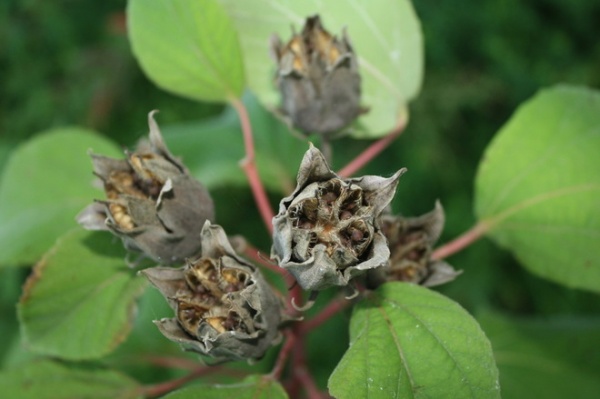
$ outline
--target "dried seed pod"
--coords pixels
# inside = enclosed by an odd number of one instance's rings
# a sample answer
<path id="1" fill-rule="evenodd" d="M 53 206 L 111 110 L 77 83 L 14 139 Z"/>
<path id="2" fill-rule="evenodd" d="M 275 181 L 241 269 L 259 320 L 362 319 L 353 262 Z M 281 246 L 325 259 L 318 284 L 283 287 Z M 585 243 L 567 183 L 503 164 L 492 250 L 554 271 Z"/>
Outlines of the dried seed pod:
<path id="1" fill-rule="evenodd" d="M 150 128 L 149 141 L 141 143 L 134 153 L 126 152 L 127 159 L 120 160 L 92 154 L 94 173 L 102 180 L 108 200 L 95 202 L 83 210 L 77 217 L 77 221 L 85 228 L 91 230 L 108 230 L 120 237 L 128 250 L 140 252 L 161 264 L 171 264 L 180 263 L 184 259 L 198 254 L 200 250 L 200 232 L 205 221 L 214 219 L 214 206 L 208 191 L 190 175 L 184 165 L 169 152 L 153 117 L 154 111 L 147 116 Z"/>
<path id="2" fill-rule="evenodd" d="M 333 286 L 346 286 L 351 279 L 367 270 L 385 266 L 389 257 L 389 251 L 386 240 L 377 223 L 377 218 L 393 198 L 399 178 L 405 169 L 399 171 L 391 177 L 367 176 L 349 179 L 341 179 L 329 167 L 320 151 L 311 145 L 303 158 L 297 178 L 297 186 L 294 192 L 280 202 L 279 213 L 273 219 L 274 230 L 271 257 L 277 261 L 280 266 L 290 271 L 304 290 L 320 290 Z"/>
<path id="3" fill-rule="evenodd" d="M 290 119 L 294 127 L 308 133 L 317 133 L 327 135 L 334 133 L 351 123 L 361 113 L 360 100 L 361 91 L 357 60 L 347 34 L 344 29 L 341 39 L 333 36 L 323 28 L 319 15 L 306 18 L 305 26 L 300 34 L 295 34 L 287 44 L 283 45 L 277 35 L 272 38 L 272 53 L 277 63 L 277 82 L 282 98 L 282 110 Z"/>
<path id="4" fill-rule="evenodd" d="M 427 286 L 439 285 L 454 280 L 462 271 L 455 271 L 450 265 L 443 261 L 431 261 L 433 246 L 438 239 L 443 229 L 445 217 L 443 209 L 439 200 L 432 211 L 418 217 L 407 218 L 400 216 L 382 215 L 380 219 L 381 229 L 388 240 L 391 253 L 388 266 L 369 273 L 368 278 L 369 286 L 373 288 L 387 281 L 404 281 Z"/>
<path id="5" fill-rule="evenodd" d="M 161 292 L 175 312 L 175 317 L 155 321 L 161 333 L 170 340 L 180 343 L 184 349 L 222 360 L 260 359 L 268 348 L 278 340 L 279 336 L 278 328 L 281 321 L 281 300 L 263 278 L 259 270 L 236 254 L 232 248 L 222 228 L 207 221 L 201 232 L 202 257 L 188 262 L 186 266 L 179 268 L 158 267 L 146 269 L 141 271 Z"/>

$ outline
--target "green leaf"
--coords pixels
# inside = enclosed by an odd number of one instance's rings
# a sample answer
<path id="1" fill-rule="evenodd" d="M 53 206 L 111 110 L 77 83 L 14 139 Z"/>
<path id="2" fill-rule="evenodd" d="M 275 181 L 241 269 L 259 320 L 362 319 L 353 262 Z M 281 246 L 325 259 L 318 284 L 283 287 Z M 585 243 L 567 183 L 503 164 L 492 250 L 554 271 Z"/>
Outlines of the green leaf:
<path id="1" fill-rule="evenodd" d="M 499 370 L 503 399 L 538 398 L 552 399 L 575 398 L 596 398 L 600 389 L 600 352 L 598 348 L 598 338 L 600 334 L 600 319 L 571 316 L 564 316 L 540 319 L 514 319 L 491 313 L 487 313 L 478 318 L 491 341 Z"/>
<path id="2" fill-rule="evenodd" d="M 568 286 L 600 292 L 600 168 L 600 94 L 596 91 L 576 87 L 560 86 L 542 91 L 522 106 L 503 128 L 487 149 L 476 179 L 475 212 L 492 239 L 509 250 L 531 271 L 541 276 Z"/>
<path id="3" fill-rule="evenodd" d="M 456 303 L 438 293 L 419 286 L 403 283 L 386 283 L 354 308 L 350 326 L 350 347 L 331 376 L 329 382 L 330 393 L 338 399 L 353 398 L 442 398 L 448 397 L 465 398 L 500 398 L 498 371 L 495 365 L 490 344 L 477 322 L 462 308 Z"/>
<path id="4" fill-rule="evenodd" d="M 237 34 L 229 17 L 216 0 L 130 0 L 127 11 L 129 36 L 134 53 L 144 71 L 152 81 L 165 90 L 193 99 L 204 101 L 222 102 L 241 95 L 245 85 L 243 61 Z"/>
<path id="5" fill-rule="evenodd" d="M 282 386 L 276 381 L 268 377 L 254 376 L 249 376 L 240 383 L 232 385 L 196 385 L 176 391 L 163 397 L 165 399 L 220 399 L 225 398 L 248 399 L 284 399 L 288 397 Z"/>
<path id="6" fill-rule="evenodd" d="M 128 399 L 141 398 L 139 385 L 128 377 L 115 371 L 105 369 L 85 367 L 81 365 L 68 365 L 50 361 L 37 361 L 8 370 L 0 372 L 0 387 L 2 387 L 2 396 L 6 398 L 33 399 L 104 399 L 108 398 L 117 399 Z"/>
<path id="7" fill-rule="evenodd" d="M 242 3 L 234 0 L 219 0 L 231 15 L 239 31 L 247 72 L 249 87 L 268 108 L 276 108 L 280 100 L 274 83 L 275 65 L 269 56 L 269 38 L 276 32 L 284 42 L 291 37 L 291 24 L 300 32 L 306 17 L 320 13 L 325 28 L 333 34 L 341 34 L 342 28 L 347 26 L 347 30 L 358 58 L 362 81 L 362 103 L 371 110 L 359 119 L 363 128 L 352 133 L 357 137 L 377 137 L 386 134 L 398 124 L 400 120 L 407 117 L 406 103 L 418 94 L 421 85 L 423 69 L 423 46 L 420 25 L 411 3 L 407 0 L 390 2 L 383 0 L 370 1 L 367 5 L 358 1 L 343 2 L 329 1 L 279 1 L 247 0 Z"/>
<path id="8" fill-rule="evenodd" d="M 135 312 L 135 300 L 146 286 L 146 281 L 125 265 L 125 252 L 120 241 L 105 232 L 89 232 L 77 229 L 61 238 L 36 266 L 25 286 L 18 308 L 23 335 L 30 349 L 38 353 L 74 360 L 98 358 L 110 352 L 127 337 L 131 329 Z"/>
<path id="9" fill-rule="evenodd" d="M 34 263 L 52 246 L 56 238 L 76 225 L 75 216 L 80 211 L 96 197 L 100 196 L 101 192 L 92 186 L 93 178 L 91 161 L 87 153 L 91 148 L 94 152 L 109 156 L 119 156 L 120 150 L 109 141 L 91 131 L 78 128 L 63 128 L 43 133 L 16 149 L 5 168 L 0 184 L 0 237 L 0 266 Z"/>

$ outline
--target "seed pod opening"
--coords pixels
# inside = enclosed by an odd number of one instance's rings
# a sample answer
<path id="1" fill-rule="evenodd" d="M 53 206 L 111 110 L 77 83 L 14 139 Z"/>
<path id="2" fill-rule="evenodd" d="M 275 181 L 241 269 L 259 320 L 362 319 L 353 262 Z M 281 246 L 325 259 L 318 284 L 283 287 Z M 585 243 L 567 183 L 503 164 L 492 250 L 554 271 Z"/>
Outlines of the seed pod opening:
<path id="1" fill-rule="evenodd" d="M 367 270 L 384 266 L 389 258 L 389 250 L 384 236 L 377 222 L 377 218 L 392 199 L 400 176 L 405 170 L 401 170 L 391 177 L 367 176 L 349 179 L 341 179 L 329 167 L 320 151 L 311 145 L 302 161 L 297 179 L 297 186 L 294 192 L 280 202 L 279 213 L 273 219 L 274 230 L 271 257 L 275 259 L 280 266 L 290 271 L 304 290 L 320 290 L 333 286 L 346 286 L 351 279 Z"/>
<path id="2" fill-rule="evenodd" d="M 197 255 L 200 250 L 200 232 L 205 221 L 214 219 L 214 206 L 208 191 L 190 175 L 185 166 L 170 153 L 165 144 L 151 112 L 148 117 L 150 129 L 150 142 L 142 142 L 133 153 L 126 152 L 126 159 L 122 160 L 91 154 L 94 173 L 102 181 L 107 199 L 95 202 L 86 208 L 77 216 L 77 220 L 84 228 L 92 230 L 107 230 L 120 237 L 128 250 L 140 252 L 161 264 L 173 264 L 182 262 L 185 258 Z"/>
<path id="3" fill-rule="evenodd" d="M 263 278 L 258 269 L 235 254 L 222 228 L 207 221 L 202 231 L 202 257 L 188 262 L 186 266 L 178 269 L 163 267 L 150 268 L 141 271 L 161 292 L 175 312 L 174 318 L 155 321 L 160 331 L 169 339 L 179 343 L 186 349 L 218 359 L 227 360 L 260 359 L 269 347 L 276 342 L 279 336 L 278 328 L 281 321 L 281 300 Z"/>

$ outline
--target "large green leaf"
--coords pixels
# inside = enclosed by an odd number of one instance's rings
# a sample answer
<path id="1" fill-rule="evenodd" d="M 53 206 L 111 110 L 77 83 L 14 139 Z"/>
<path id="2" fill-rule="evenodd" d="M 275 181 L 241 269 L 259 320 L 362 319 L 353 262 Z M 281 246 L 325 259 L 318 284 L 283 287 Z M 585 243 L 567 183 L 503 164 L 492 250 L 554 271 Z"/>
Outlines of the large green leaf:
<path id="1" fill-rule="evenodd" d="M 274 108 L 279 104 L 279 95 L 273 82 L 275 70 L 274 62 L 269 58 L 269 39 L 275 33 L 287 41 L 291 36 L 291 24 L 299 31 L 302 27 L 306 17 L 320 14 L 326 29 L 338 35 L 346 25 L 354 48 L 358 56 L 362 80 L 362 103 L 371 110 L 359 120 L 363 128 L 353 134 L 358 137 L 376 137 L 385 134 L 398 124 L 399 119 L 406 117 L 406 103 L 418 93 L 421 85 L 423 66 L 423 47 L 420 25 L 409 0 L 394 1 L 372 0 L 367 4 L 354 0 L 347 2 L 333 1 L 247 0 L 242 3 L 234 0 L 219 0 L 231 15 L 239 31 L 247 73 L 249 86 L 267 107 Z"/>
<path id="2" fill-rule="evenodd" d="M 156 84 L 164 89 L 189 98 L 206 101 L 224 101 L 241 95 L 245 85 L 243 61 L 237 33 L 229 17 L 216 0 L 130 0 L 128 8 L 128 29 L 133 51 L 145 72 Z"/>
<path id="3" fill-rule="evenodd" d="M 142 398 L 139 385 L 128 377 L 115 371 L 98 368 L 87 368 L 80 365 L 68 365 L 50 361 L 37 361 L 7 370 L 0 373 L 0 386 L 2 390 L 2 397 L 24 399 L 104 399 L 108 398 L 115 399 L 127 399 Z"/>
<path id="4" fill-rule="evenodd" d="M 16 149 L 7 164 L 0 185 L 0 266 L 35 263 L 52 245 L 56 238 L 76 225 L 74 216 L 96 197 L 100 196 L 101 192 L 92 186 L 93 179 L 91 162 L 87 153 L 90 148 L 95 152 L 110 156 L 119 156 L 120 150 L 109 141 L 90 131 L 77 128 L 64 128 L 43 133 Z"/>
<path id="5" fill-rule="evenodd" d="M 268 377 L 250 376 L 245 379 L 240 383 L 229 385 L 197 385 L 182 389 L 164 396 L 165 399 L 220 399 L 225 398 L 248 399 L 284 399 L 288 397 L 285 391 L 279 383 Z"/>
<path id="6" fill-rule="evenodd" d="M 126 338 L 131 328 L 135 311 L 135 300 L 143 291 L 146 281 L 125 265 L 125 252 L 120 241 L 105 232 L 89 232 L 77 229 L 61 238 L 36 266 L 25 286 L 18 308 L 19 317 L 22 324 L 22 332 L 30 349 L 38 353 L 74 360 L 97 358 L 107 354 Z"/>
<path id="7" fill-rule="evenodd" d="M 600 350 L 598 346 L 598 338 L 600 334 L 600 319 L 571 316 L 564 316 L 541 319 L 514 319 L 489 313 L 477 318 L 491 340 L 499 370 L 503 399 L 537 398 L 552 399 L 574 398 L 589 399 L 596 398 L 600 389 Z"/>
<path id="8" fill-rule="evenodd" d="M 477 175 L 475 208 L 477 216 L 492 238 L 502 246 L 512 251 L 527 268 L 537 274 L 570 287 L 577 287 L 600 292 L 600 174 L 600 96 L 598 92 L 583 88 L 560 86 L 542 91 L 521 107 L 492 142 L 486 152 Z"/>
<path id="9" fill-rule="evenodd" d="M 455 302 L 435 292 L 419 286 L 403 283 L 386 283 L 354 308 L 350 326 L 350 347 L 334 371 L 329 381 L 330 393 L 338 399 L 363 398 L 500 398 L 497 368 L 494 362 L 491 345 L 475 320 Z"/>

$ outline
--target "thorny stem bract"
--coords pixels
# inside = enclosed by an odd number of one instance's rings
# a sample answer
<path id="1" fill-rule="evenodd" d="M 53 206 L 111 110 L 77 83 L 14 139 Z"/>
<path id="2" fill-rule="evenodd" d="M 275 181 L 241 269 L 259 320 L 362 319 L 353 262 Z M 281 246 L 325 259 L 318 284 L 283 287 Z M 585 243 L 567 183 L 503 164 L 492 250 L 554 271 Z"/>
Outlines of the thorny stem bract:
<path id="1" fill-rule="evenodd" d="M 240 99 L 236 98 L 231 98 L 230 103 L 239 115 L 243 135 L 246 154 L 245 158 L 240 162 L 241 166 L 246 174 L 256 203 L 265 225 L 271 235 L 273 231 L 272 221 L 274 214 L 265 191 L 264 187 L 260 178 L 256 167 L 254 146 L 253 139 L 252 130 L 248 113 L 246 107 Z"/>
<path id="2" fill-rule="evenodd" d="M 404 130 L 407 124 L 408 118 L 404 115 L 399 121 L 397 126 L 389 133 L 381 139 L 372 144 L 337 173 L 340 177 L 345 178 L 350 177 L 369 162 L 392 143 Z"/>
<path id="3" fill-rule="evenodd" d="M 489 224 L 484 222 L 479 222 L 464 233 L 453 240 L 439 247 L 432 253 L 431 258 L 433 260 L 440 260 L 452 255 L 467 247 L 480 238 L 489 230 Z"/>

